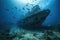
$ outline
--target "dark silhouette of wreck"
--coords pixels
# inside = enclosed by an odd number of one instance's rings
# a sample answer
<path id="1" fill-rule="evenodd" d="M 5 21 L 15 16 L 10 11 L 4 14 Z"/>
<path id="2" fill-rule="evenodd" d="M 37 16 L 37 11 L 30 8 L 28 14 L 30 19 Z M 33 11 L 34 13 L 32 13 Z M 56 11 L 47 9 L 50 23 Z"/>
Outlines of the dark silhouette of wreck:
<path id="1" fill-rule="evenodd" d="M 37 5 L 33 7 L 31 12 L 30 13 L 27 17 L 23 19 L 18 22 L 18 26 L 26 29 L 32 29 L 30 30 L 34 29 L 32 30 L 37 29 L 41 29 L 39 28 L 43 25 L 42 24 L 48 15 L 49 15 L 50 11 L 49 9 L 44 10 L 40 10 L 39 6 Z"/>

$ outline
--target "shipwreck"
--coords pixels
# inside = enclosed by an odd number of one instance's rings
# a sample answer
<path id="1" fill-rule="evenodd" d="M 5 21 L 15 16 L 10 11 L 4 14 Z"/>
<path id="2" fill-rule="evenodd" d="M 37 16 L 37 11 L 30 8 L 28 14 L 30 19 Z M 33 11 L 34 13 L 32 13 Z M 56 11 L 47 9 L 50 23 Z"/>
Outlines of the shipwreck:
<path id="1" fill-rule="evenodd" d="M 49 15 L 50 11 L 49 9 L 44 10 L 40 10 L 39 6 L 37 5 L 33 7 L 31 12 L 30 12 L 28 16 L 23 19 L 18 21 L 18 26 L 23 28 L 30 29 L 37 29 L 38 28 L 39 29 L 42 25 L 42 24 L 45 20 L 48 15 Z"/>

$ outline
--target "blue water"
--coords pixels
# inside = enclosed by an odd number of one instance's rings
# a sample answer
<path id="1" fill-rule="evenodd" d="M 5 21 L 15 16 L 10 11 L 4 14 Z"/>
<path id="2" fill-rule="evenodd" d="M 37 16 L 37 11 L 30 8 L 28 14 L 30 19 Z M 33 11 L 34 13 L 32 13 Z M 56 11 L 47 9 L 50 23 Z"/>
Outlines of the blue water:
<path id="1" fill-rule="evenodd" d="M 27 11 L 27 8 L 25 8 L 25 7 L 28 7 L 21 4 L 19 5 L 19 4 L 16 4 L 12 1 L 11 0 L 0 0 L 0 24 L 8 24 L 8 25 L 14 25 L 14 27 L 19 19 L 23 19 L 25 16 L 28 16 L 25 13 L 27 13 L 28 11 Z M 43 25 L 53 25 L 58 23 L 60 23 L 60 9 L 59 8 L 60 8 L 60 5 L 59 5 L 60 1 L 56 0 L 55 1 L 51 1 L 50 4 L 44 8 L 42 8 L 44 10 L 44 9 L 50 9 L 51 10 L 51 12 L 48 17 L 46 18 L 46 20 L 44 21 Z M 33 7 L 33 6 L 29 6 L 28 8 Z M 8 28 L 12 27 L 12 26 L 8 26 Z M 2 27 L 5 28 L 5 27 Z M 24 7 L 23 6 L 24 6 Z M 25 8 L 25 9 L 24 9 Z M 29 9 L 28 9 L 29 10 Z M 30 10 L 31 11 L 31 10 Z"/>

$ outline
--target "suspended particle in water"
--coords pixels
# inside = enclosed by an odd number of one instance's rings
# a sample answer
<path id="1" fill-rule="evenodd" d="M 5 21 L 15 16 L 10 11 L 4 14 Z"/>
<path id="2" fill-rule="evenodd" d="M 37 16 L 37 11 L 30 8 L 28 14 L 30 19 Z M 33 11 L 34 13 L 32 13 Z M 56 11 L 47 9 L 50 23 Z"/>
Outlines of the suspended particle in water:
<path id="1" fill-rule="evenodd" d="M 31 4 L 32 6 L 34 5 L 32 4 Z"/>
<path id="2" fill-rule="evenodd" d="M 14 8 L 17 9 L 17 7 Z"/>
<path id="3" fill-rule="evenodd" d="M 25 5 L 28 6 L 28 4 Z"/>
<path id="4" fill-rule="evenodd" d="M 31 13 L 29 10 L 28 13 Z"/>
<path id="5" fill-rule="evenodd" d="M 33 1 L 34 3 L 34 0 Z"/>
<path id="6" fill-rule="evenodd" d="M 31 9 L 27 8 L 28 11 Z"/>
<path id="7" fill-rule="evenodd" d="M 22 9 L 25 10 L 24 6 Z"/>
<path id="8" fill-rule="evenodd" d="M 38 0 L 34 0 L 36 1 Z"/>
<path id="9" fill-rule="evenodd" d="M 4 9 L 7 11 L 9 11 L 9 9 Z"/>

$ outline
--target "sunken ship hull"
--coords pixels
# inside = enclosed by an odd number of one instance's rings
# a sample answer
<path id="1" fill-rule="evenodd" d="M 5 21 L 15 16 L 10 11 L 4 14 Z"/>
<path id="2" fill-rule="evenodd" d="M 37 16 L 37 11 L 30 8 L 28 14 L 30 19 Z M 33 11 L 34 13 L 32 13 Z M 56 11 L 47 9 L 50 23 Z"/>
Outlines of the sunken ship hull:
<path id="1" fill-rule="evenodd" d="M 48 15 L 49 15 L 50 11 L 51 10 L 47 9 L 42 11 L 37 11 L 37 10 L 34 12 L 32 12 L 32 14 L 23 19 L 18 22 L 18 26 L 26 29 L 38 29 L 36 28 L 41 29 L 39 28 L 43 25 L 42 24 Z M 37 9 L 35 6 L 35 9 L 33 10 Z M 40 8 L 38 8 L 38 9 L 39 9 Z"/>
<path id="2" fill-rule="evenodd" d="M 44 10 L 39 12 L 38 12 L 27 17 L 20 21 L 19 22 L 19 26 L 21 27 L 30 29 L 30 28 L 34 29 L 39 28 L 43 25 L 42 24 L 48 15 L 49 15 L 50 11 L 51 10 Z"/>

